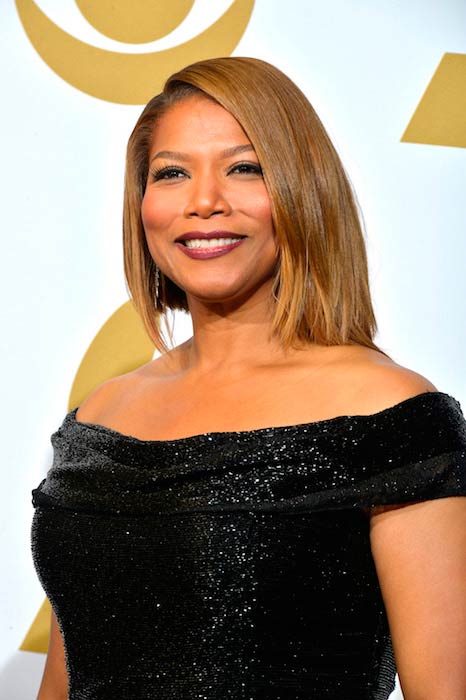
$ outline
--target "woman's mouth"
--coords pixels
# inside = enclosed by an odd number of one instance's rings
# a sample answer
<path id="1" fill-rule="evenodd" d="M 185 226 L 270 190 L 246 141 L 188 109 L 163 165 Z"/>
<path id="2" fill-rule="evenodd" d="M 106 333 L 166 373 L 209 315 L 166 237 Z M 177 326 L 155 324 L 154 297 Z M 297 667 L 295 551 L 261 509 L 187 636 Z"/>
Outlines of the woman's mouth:
<path id="1" fill-rule="evenodd" d="M 209 239 L 188 239 L 184 241 L 184 245 L 189 248 L 211 248 L 227 246 L 237 242 L 240 239 L 236 238 L 213 238 Z"/>
<path id="2" fill-rule="evenodd" d="M 193 237 L 187 237 L 181 240 L 179 238 L 176 244 L 188 257 L 198 259 L 203 259 L 221 256 L 231 251 L 240 245 L 246 236 L 236 237 L 201 237 L 197 238 Z"/>

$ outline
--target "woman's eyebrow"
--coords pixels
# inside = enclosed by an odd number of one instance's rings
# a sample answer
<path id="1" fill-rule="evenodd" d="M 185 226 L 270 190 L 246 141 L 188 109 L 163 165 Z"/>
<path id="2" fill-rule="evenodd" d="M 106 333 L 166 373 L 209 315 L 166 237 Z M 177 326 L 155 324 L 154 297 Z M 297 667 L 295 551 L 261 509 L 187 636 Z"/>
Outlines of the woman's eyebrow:
<path id="1" fill-rule="evenodd" d="M 192 157 L 185 153 L 177 151 L 164 150 L 158 152 L 152 157 L 151 162 L 156 159 L 159 158 L 171 159 L 181 161 L 190 161 Z M 221 152 L 220 156 L 223 160 L 245 152 L 255 151 L 251 144 L 242 144 L 226 149 Z"/>
<path id="2" fill-rule="evenodd" d="M 175 160 L 186 161 L 190 160 L 190 156 L 181 152 L 175 151 L 163 150 L 165 151 L 160 151 L 155 154 L 152 158 L 150 162 L 158 158 L 172 159 Z"/>
<path id="3" fill-rule="evenodd" d="M 255 150 L 251 144 L 243 144 L 245 145 L 240 145 L 229 148 L 224 150 L 221 155 L 222 158 L 226 159 L 244 152 L 253 151 Z"/>

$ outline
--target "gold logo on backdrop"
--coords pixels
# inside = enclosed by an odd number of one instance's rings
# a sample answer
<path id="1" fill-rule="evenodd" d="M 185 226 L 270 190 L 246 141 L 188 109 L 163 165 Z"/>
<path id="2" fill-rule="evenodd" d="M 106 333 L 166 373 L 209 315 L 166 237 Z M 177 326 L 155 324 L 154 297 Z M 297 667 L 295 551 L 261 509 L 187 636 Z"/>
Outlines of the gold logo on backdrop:
<path id="1" fill-rule="evenodd" d="M 90 392 L 105 380 L 130 371 L 150 361 L 154 353 L 154 345 L 147 335 L 141 320 L 132 303 L 128 301 L 119 308 L 105 323 L 92 341 L 79 366 L 71 389 L 68 406 L 68 411 L 79 405 Z M 49 634 L 51 609 L 47 598 L 37 614 L 21 645 L 19 650 L 47 653 Z"/>
<path id="2" fill-rule="evenodd" d="M 466 54 L 452 53 L 445 53 L 416 109 L 412 118 L 401 139 L 402 142 L 418 143 L 466 148 Z"/>
<path id="3" fill-rule="evenodd" d="M 105 50 L 86 43 L 66 32 L 46 16 L 33 0 L 16 0 L 16 5 L 23 28 L 35 49 L 48 66 L 65 81 L 83 92 L 106 101 L 123 104 L 144 104 L 155 94 L 161 91 L 165 78 L 189 63 L 213 57 L 230 55 L 239 43 L 251 16 L 255 0 L 235 0 L 220 18 L 197 36 L 175 47 L 154 52 L 134 54 Z M 174 29 L 185 18 L 195 0 L 160 1 L 132 0 L 76 0 L 80 10 L 89 22 L 103 34 L 128 43 L 140 43 L 159 38 Z"/>
<path id="4" fill-rule="evenodd" d="M 194 0 L 177 0 L 169 3 L 155 0 L 97 0 L 76 0 L 77 6 L 88 21 L 92 25 L 101 33 L 111 38 L 121 42 L 137 44 L 151 42 L 168 34 L 176 28 L 186 17 L 194 4 Z"/>

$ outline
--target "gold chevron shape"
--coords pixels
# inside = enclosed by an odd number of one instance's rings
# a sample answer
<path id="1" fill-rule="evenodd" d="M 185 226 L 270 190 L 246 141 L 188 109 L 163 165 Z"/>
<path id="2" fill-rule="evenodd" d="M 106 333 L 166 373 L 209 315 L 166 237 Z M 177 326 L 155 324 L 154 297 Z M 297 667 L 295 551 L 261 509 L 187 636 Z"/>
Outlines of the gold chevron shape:
<path id="1" fill-rule="evenodd" d="M 420 101 L 401 139 L 402 142 L 418 143 L 466 148 L 466 54 L 454 53 L 445 53 L 439 64 Z"/>

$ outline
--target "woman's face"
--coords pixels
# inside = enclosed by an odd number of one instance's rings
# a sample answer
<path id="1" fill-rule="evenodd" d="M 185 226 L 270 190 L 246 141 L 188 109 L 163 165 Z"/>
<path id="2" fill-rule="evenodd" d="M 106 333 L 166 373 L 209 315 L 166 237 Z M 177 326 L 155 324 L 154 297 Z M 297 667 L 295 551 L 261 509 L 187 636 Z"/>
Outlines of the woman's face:
<path id="1" fill-rule="evenodd" d="M 190 96 L 169 109 L 156 125 L 150 151 L 149 174 L 141 211 L 147 242 L 152 256 L 162 272 L 186 292 L 188 300 L 193 297 L 206 302 L 228 302 L 263 294 L 269 295 L 278 253 L 273 227 L 269 197 L 255 151 L 240 125 L 230 113 L 216 103 L 201 96 Z"/>

